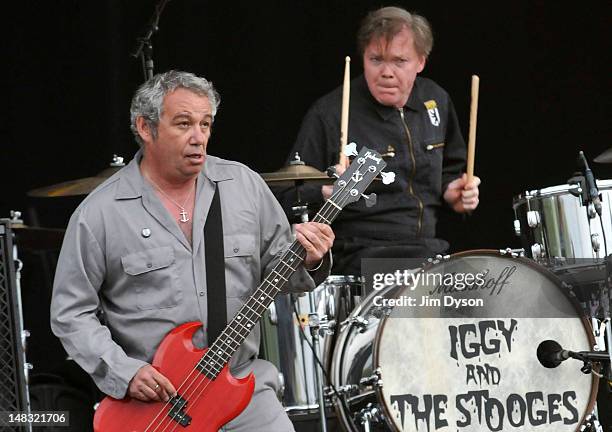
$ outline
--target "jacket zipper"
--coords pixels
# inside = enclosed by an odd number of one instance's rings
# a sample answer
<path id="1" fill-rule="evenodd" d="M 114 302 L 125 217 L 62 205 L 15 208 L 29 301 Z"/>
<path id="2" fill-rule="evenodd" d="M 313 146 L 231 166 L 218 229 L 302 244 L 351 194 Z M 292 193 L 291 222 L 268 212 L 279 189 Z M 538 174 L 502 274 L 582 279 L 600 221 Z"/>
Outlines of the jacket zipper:
<path id="1" fill-rule="evenodd" d="M 423 203 L 419 197 L 415 194 L 413 187 L 413 181 L 416 174 L 416 161 L 410 132 L 408 127 L 405 121 L 404 112 L 403 108 L 399 108 L 400 117 L 408 138 L 408 146 L 412 163 L 412 170 L 411 174 L 409 178 L 409 193 L 416 199 L 418 207 L 417 229 L 416 233 L 416 237 L 420 236 L 422 226 L 423 210 L 424 208 Z"/>

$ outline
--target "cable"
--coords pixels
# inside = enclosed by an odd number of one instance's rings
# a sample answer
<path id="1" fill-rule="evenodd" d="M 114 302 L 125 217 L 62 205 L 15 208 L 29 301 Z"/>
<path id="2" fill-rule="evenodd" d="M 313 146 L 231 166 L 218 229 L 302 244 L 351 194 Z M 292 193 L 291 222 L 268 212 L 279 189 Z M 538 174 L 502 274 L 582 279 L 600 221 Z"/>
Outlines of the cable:
<path id="1" fill-rule="evenodd" d="M 607 242 L 605 231 L 603 223 L 603 219 L 602 216 L 599 216 L 600 223 L 602 231 L 604 246 L 604 256 L 606 256 L 608 255 Z"/>

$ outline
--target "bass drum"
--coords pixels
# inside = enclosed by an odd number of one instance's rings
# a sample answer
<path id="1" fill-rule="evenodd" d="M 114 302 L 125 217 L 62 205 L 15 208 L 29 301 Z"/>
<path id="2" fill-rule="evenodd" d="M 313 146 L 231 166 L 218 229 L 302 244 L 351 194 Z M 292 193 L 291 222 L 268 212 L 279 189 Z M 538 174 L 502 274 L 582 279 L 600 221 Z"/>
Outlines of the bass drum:
<path id="1" fill-rule="evenodd" d="M 593 409 L 597 390 L 597 377 L 580 372 L 581 363 L 571 359 L 553 368 L 545 368 L 538 360 L 537 349 L 544 340 L 554 340 L 564 348 L 576 351 L 590 350 L 594 342 L 588 321 L 581 316 L 566 287 L 549 271 L 528 259 L 483 250 L 459 253 L 441 262 L 435 262 L 414 273 L 421 276 L 412 286 L 396 285 L 372 292 L 353 312 L 340 330 L 331 365 L 331 381 L 341 395 L 335 404 L 339 420 L 346 431 L 555 431 L 576 431 Z M 467 300 L 467 306 L 458 309 L 446 302 L 445 297 Z M 429 276 L 438 275 L 455 277 L 452 285 Z M 409 298 L 415 298 L 417 306 L 406 307 Z M 475 276 L 467 283 L 467 273 Z M 426 302 L 427 306 L 417 307 L 420 302 Z"/>

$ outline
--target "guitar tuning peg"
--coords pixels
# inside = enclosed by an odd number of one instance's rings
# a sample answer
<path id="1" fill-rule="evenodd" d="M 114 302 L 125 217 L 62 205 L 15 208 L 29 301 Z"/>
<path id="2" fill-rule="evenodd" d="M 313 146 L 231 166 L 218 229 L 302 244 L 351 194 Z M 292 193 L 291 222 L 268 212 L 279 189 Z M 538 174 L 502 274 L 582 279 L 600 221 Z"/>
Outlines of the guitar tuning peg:
<path id="1" fill-rule="evenodd" d="M 383 184 L 387 185 L 393 183 L 395 180 L 395 173 L 393 172 L 383 172 L 379 173 L 381 174 Z"/>
<path id="2" fill-rule="evenodd" d="M 337 178 L 341 177 L 337 174 L 336 168 L 333 164 L 332 166 L 328 167 L 326 171 L 327 176 L 331 178 Z"/>
<path id="3" fill-rule="evenodd" d="M 366 207 L 371 207 L 375 205 L 377 201 L 377 197 L 376 193 L 372 193 L 368 195 L 364 194 L 361 194 L 361 195 L 366 201 Z"/>
<path id="4" fill-rule="evenodd" d="M 345 148 L 345 152 L 346 156 L 351 156 L 353 157 L 358 155 L 357 148 L 357 144 L 354 142 L 350 142 L 352 143 L 347 144 Z"/>

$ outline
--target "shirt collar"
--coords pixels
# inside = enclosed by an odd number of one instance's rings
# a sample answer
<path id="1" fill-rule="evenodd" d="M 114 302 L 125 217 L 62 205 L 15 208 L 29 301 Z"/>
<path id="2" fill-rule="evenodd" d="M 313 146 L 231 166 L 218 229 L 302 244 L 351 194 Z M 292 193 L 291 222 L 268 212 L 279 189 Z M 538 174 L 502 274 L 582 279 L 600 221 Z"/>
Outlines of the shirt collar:
<path id="1" fill-rule="evenodd" d="M 139 168 L 140 162 L 143 156 L 143 149 L 141 147 L 134 157 L 125 168 L 121 171 L 121 175 L 115 196 L 116 199 L 132 199 L 142 197 L 144 185 L 144 180 Z M 214 183 L 225 180 L 229 180 L 233 178 L 229 170 L 223 168 L 223 165 L 219 164 L 219 159 L 214 156 L 207 155 L 205 161 L 204 166 L 199 175 L 200 179 L 205 178 Z"/>

